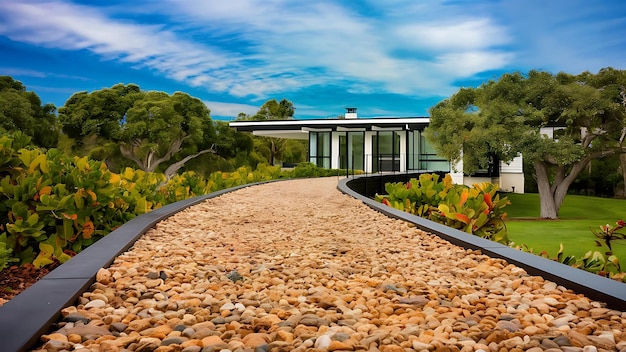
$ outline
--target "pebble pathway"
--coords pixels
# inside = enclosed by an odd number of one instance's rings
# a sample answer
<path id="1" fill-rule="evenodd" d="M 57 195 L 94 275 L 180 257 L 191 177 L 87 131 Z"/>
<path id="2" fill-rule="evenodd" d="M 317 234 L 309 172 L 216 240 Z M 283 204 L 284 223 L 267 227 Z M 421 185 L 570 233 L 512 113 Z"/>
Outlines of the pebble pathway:
<path id="1" fill-rule="evenodd" d="M 75 306 L 66 307 L 52 333 L 43 336 L 37 351 L 181 351 L 185 352 L 300 351 L 534 351 L 564 352 L 626 351 L 626 312 L 607 309 L 603 304 L 536 276 L 529 276 L 523 269 L 475 251 L 463 249 L 417 229 L 409 223 L 384 216 L 356 200 L 336 190 L 337 178 L 286 181 L 254 186 L 218 197 L 187 209 L 156 225 L 108 268 L 101 269 L 91 289 L 83 294 Z"/>

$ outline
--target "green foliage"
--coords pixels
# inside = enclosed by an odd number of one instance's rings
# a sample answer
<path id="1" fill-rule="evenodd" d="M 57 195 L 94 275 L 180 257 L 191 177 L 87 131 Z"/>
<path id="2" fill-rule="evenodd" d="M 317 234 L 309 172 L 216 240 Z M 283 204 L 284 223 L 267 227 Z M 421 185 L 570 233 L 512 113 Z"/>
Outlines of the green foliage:
<path id="1" fill-rule="evenodd" d="M 232 172 L 225 172 L 219 171 L 211 173 L 209 177 L 206 178 L 192 171 L 188 171 L 177 175 L 171 178 L 169 182 L 158 190 L 158 193 L 165 203 L 171 203 L 189 198 L 214 192 L 220 190 L 246 184 L 272 180 L 280 178 L 280 168 L 266 165 L 259 165 L 255 171 L 248 167 L 241 167 Z"/>
<path id="2" fill-rule="evenodd" d="M 610 155 L 624 153 L 624 147 L 619 143 L 622 132 L 626 125 L 626 112 L 621 95 L 626 85 L 626 71 L 606 68 L 595 74 L 587 72 L 576 75 L 561 73 L 554 75 L 547 72 L 532 71 L 525 75 L 518 73 L 507 73 L 476 88 L 463 88 L 449 98 L 439 103 L 430 110 L 431 120 L 424 134 L 438 154 L 454 162 L 462 160 L 464 171 L 469 174 L 488 166 L 492 154 L 506 163 L 521 153 L 526 161 L 532 165 L 542 199 L 541 217 L 557 218 L 559 208 L 571 184 L 590 161 Z M 547 126 L 554 127 L 554 138 L 548 138 L 542 129 Z"/>
<path id="3" fill-rule="evenodd" d="M 164 180 L 164 176 L 126 169 L 121 175 L 110 172 L 104 163 L 79 157 L 69 157 L 54 148 L 45 152 L 39 149 L 22 148 L 24 142 L 19 135 L 13 138 L 3 135 L 0 139 L 0 222 L 6 226 L 0 229 L 2 242 L 22 263 L 32 263 L 39 267 L 47 265 L 56 260 L 63 262 L 95 241 L 134 217 L 162 205 L 155 196 L 157 185 Z"/>
<path id="4" fill-rule="evenodd" d="M 63 132 L 71 138 L 75 139 L 79 144 L 83 142 L 83 138 L 93 135 L 101 136 L 104 140 L 114 140 L 118 137 L 124 117 L 129 108 L 133 106 L 134 102 L 142 96 L 142 93 L 137 85 L 131 84 L 128 85 L 118 84 L 110 88 L 103 89 L 89 93 L 87 92 L 77 92 L 70 97 L 63 107 L 59 108 L 59 119 Z"/>
<path id="5" fill-rule="evenodd" d="M 294 108 L 293 103 L 286 99 L 283 99 L 279 102 L 274 99 L 270 99 L 264 103 L 256 114 L 252 116 L 241 115 L 238 119 L 247 120 L 253 120 L 257 121 L 264 120 L 279 120 L 292 119 L 295 111 L 295 106 Z"/>
<path id="6" fill-rule="evenodd" d="M 283 161 L 291 163 L 303 161 L 306 154 L 302 152 L 301 145 L 296 141 L 282 138 L 259 136 L 254 136 L 254 150 L 258 155 L 263 157 L 268 164 L 273 165 L 279 161 Z M 238 120 L 252 120 L 256 121 L 275 120 L 285 120 L 292 119 L 295 109 L 291 101 L 283 99 L 279 102 L 274 99 L 265 102 L 255 115 L 250 116 L 243 113 L 239 113 Z"/>
<path id="7" fill-rule="evenodd" d="M 591 228 L 592 234 L 596 237 L 595 244 L 598 247 L 606 246 L 606 251 L 589 250 L 583 254 L 575 255 L 564 255 L 563 243 L 560 243 L 556 256 L 551 257 L 547 250 L 542 250 L 538 255 L 567 265 L 620 281 L 626 282 L 626 273 L 622 270 L 619 257 L 614 254 L 612 250 L 615 241 L 626 239 L 626 234 L 620 232 L 626 225 L 623 220 L 618 220 L 614 226 L 608 224 L 600 226 L 600 230 Z M 511 244 L 512 247 L 530 253 L 534 253 L 534 249 L 525 244 L 519 245 Z M 550 233 L 549 229 L 543 227 L 543 233 Z M 594 199 L 589 197 L 580 197 L 585 198 Z"/>
<path id="8" fill-rule="evenodd" d="M 153 172 L 166 169 L 166 165 L 183 159 L 187 156 L 196 155 L 202 150 L 209 149 L 219 138 L 216 133 L 214 125 L 210 118 L 210 111 L 203 102 L 179 91 L 171 95 L 163 92 L 149 91 L 141 91 L 138 86 L 133 84 L 127 85 L 118 85 L 89 93 L 81 92 L 74 94 L 59 111 L 59 120 L 64 132 L 77 141 L 77 152 L 102 160 L 110 160 L 121 169 L 130 162 L 144 171 Z"/>
<path id="9" fill-rule="evenodd" d="M 19 261 L 18 259 L 13 257 L 11 248 L 7 248 L 7 243 L 6 234 L 2 234 L 1 236 L 0 234 L 0 271 L 1 271 L 8 267 L 10 263 L 14 263 Z"/>
<path id="10" fill-rule="evenodd" d="M 454 185 L 449 174 L 439 181 L 439 176 L 435 174 L 423 174 L 417 179 L 412 179 L 407 183 L 387 183 L 385 187 L 386 195 L 376 195 L 376 200 L 394 208 L 420 216 L 456 229 L 504 244 L 509 243 L 506 227 L 503 220 L 507 214 L 502 210 L 510 203 L 506 197 L 501 198 L 497 192 L 498 186 L 488 183 L 475 184 L 472 188 L 462 185 Z"/>
<path id="11" fill-rule="evenodd" d="M 564 245 L 561 242 L 556 257 L 550 257 L 549 253 L 544 250 L 536 255 L 570 266 L 619 281 L 626 282 L 626 272 L 622 271 L 619 258 L 609 252 L 605 253 L 591 250 L 586 252 L 583 256 L 577 257 L 574 255 L 564 255 Z M 525 245 L 513 245 L 514 248 L 533 254 L 533 249 Z"/>
<path id="12" fill-rule="evenodd" d="M 33 92 L 27 92 L 25 86 L 20 82 L 15 80 L 9 76 L 0 76 L 0 134 L 16 132 L 21 132 L 31 137 L 34 144 L 41 147 L 48 148 L 55 147 L 58 141 L 59 135 L 59 131 L 57 127 L 57 121 L 55 113 L 56 107 L 51 104 L 42 105 L 39 97 Z"/>

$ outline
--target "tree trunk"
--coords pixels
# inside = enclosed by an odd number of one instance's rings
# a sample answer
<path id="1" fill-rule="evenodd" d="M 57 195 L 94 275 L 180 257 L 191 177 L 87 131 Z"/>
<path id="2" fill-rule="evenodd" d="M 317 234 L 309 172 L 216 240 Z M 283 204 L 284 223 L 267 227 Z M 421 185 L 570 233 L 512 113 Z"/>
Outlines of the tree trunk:
<path id="1" fill-rule="evenodd" d="M 623 178 L 623 182 L 622 195 L 625 199 L 626 197 L 626 153 L 621 153 L 620 156 L 621 169 Z"/>
<path id="2" fill-rule="evenodd" d="M 558 210 L 555 201 L 554 193 L 552 191 L 551 187 L 548 173 L 548 169 L 544 163 L 539 162 L 535 162 L 535 174 L 537 178 L 537 183 L 540 199 L 540 218 L 557 219 L 558 217 Z"/>
<path id="3" fill-rule="evenodd" d="M 588 156 L 569 166 L 556 166 L 553 184 L 551 186 L 548 170 L 548 163 L 539 161 L 535 162 L 535 171 L 540 198 L 540 218 L 557 219 L 560 208 L 564 200 L 571 185 L 581 172 L 595 156 L 589 154 Z"/>

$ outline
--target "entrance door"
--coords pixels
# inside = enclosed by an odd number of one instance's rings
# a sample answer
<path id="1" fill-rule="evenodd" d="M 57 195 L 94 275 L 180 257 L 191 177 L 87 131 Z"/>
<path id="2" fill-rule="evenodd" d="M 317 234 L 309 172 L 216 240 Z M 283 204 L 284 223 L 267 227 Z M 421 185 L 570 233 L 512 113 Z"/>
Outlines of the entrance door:
<path id="1" fill-rule="evenodd" d="M 339 145 L 340 167 L 341 169 L 360 170 L 364 170 L 364 132 L 346 132 L 345 134 L 339 136 Z"/>
<path id="2" fill-rule="evenodd" d="M 398 132 L 390 131 L 379 131 L 376 136 L 373 136 L 374 156 L 374 164 L 376 167 L 374 172 L 379 171 L 385 172 L 394 171 L 400 171 L 400 136 Z"/>

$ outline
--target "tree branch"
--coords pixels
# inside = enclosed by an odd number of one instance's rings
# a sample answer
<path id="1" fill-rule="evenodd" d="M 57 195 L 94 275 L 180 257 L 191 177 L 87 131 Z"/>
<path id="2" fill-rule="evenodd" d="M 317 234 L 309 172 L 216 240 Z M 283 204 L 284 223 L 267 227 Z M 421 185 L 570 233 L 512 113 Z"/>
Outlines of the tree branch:
<path id="1" fill-rule="evenodd" d="M 166 179 L 158 188 L 167 183 L 178 171 L 186 162 L 203 154 L 210 153 L 216 154 L 216 151 L 214 143 L 210 148 L 202 150 L 195 154 L 189 155 L 177 162 L 172 164 L 166 169 L 164 173 L 166 177 Z"/>
<path id="2" fill-rule="evenodd" d="M 139 158 L 138 159 L 134 153 L 135 146 L 131 141 L 128 146 L 124 144 L 120 144 L 120 151 L 124 157 L 125 157 L 136 163 L 143 171 L 145 168 L 145 166 L 142 161 Z"/>

